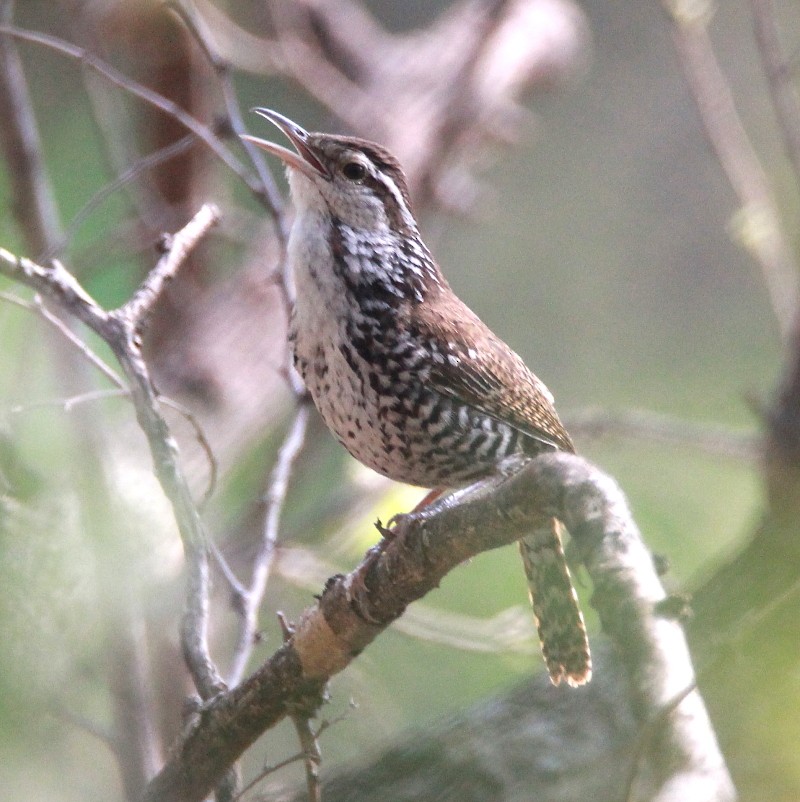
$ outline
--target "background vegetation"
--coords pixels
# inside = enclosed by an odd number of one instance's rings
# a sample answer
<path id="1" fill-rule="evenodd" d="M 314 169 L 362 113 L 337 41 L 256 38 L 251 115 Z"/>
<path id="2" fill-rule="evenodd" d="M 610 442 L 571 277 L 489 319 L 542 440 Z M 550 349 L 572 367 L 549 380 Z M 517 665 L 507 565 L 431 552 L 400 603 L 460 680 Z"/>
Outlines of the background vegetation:
<path id="1" fill-rule="evenodd" d="M 242 109 L 265 104 L 316 130 L 351 130 L 389 143 L 408 164 L 427 240 L 458 293 L 548 384 L 581 452 L 620 481 L 649 546 L 670 561 L 667 585 L 676 592 L 698 591 L 695 628 L 701 685 L 736 782 L 746 798 L 796 799 L 800 788 L 796 627 L 795 468 L 792 325 L 782 327 L 775 297 L 793 307 L 794 277 L 770 296 L 761 247 L 775 223 L 785 226 L 790 257 L 796 251 L 797 185 L 752 27 L 758 2 L 666 9 L 657 2 L 552 4 L 559 58 L 502 93 L 505 102 L 474 128 L 465 121 L 426 164 L 413 139 L 443 96 L 421 90 L 413 43 L 375 78 L 397 113 L 338 106 L 314 85 L 306 28 L 294 28 L 297 10 L 326 3 L 197 3 Z M 38 314 L 8 297 L 33 303 L 31 294 L 0 278 L 0 784 L 13 799 L 81 800 L 123 797 L 117 764 L 108 745 L 132 692 L 140 692 L 165 743 L 178 732 L 188 682 L 177 646 L 183 587 L 180 543 L 126 398 L 84 396 L 109 387 Z M 240 180 L 197 145 L 147 170 L 136 160 L 186 135 L 185 130 L 52 48 L 15 39 L 39 132 L 46 176 L 59 221 L 39 232 L 21 203 L 8 136 L 0 182 L 0 247 L 40 260 L 57 254 L 105 308 L 123 303 L 157 259 L 160 232 L 178 230 L 206 199 L 223 209 L 220 230 L 193 255 L 148 325 L 145 351 L 159 390 L 193 411 L 219 460 L 219 477 L 203 516 L 234 571 L 250 564 L 278 451 L 296 415 L 284 378 L 284 306 L 272 275 L 279 258 L 272 221 Z M 483 555 L 454 573 L 333 683 L 327 718 L 343 717 L 323 735 L 324 773 L 352 760 L 379 756 L 392 738 L 514 686 L 541 668 L 516 551 L 506 549 Z M 275 610 L 295 618 L 332 572 L 350 569 L 376 537 L 369 522 L 414 505 L 420 493 L 380 481 L 350 461 L 312 416 L 284 506 L 251 665 L 273 652 L 281 638 Z M 6 22 L 75 41 L 213 126 L 224 106 L 219 76 L 184 25 L 155 2 L 93 4 L 21 0 L 2 4 Z M 682 73 L 689 62 L 680 37 L 706 29 L 781 214 L 777 222 L 730 186 Z M 402 37 L 473 7 L 441 2 L 375 3 L 370 24 L 344 4 L 328 43 L 348 28 L 356 54 L 374 23 Z M 209 463 L 186 416 L 168 411 L 197 498 L 209 486 Z M 223 578 L 216 575 L 212 643 L 216 654 L 230 654 L 235 634 Z M 263 738 L 249 764 L 276 763 L 297 751 L 295 732 L 287 725 Z M 775 13 L 793 79 L 800 20 L 790 3 L 776 3 Z M 137 175 L 71 225 L 86 203 L 133 163 Z M 364 67 L 332 51 L 339 72 L 357 86 Z M 298 784 L 302 769 L 293 766 L 269 778 L 273 790 Z M 114 361 L 101 341 L 78 330 L 104 358 Z M 240 33 L 282 43 L 270 51 Z M 273 137 L 245 113 L 251 132 Z"/>

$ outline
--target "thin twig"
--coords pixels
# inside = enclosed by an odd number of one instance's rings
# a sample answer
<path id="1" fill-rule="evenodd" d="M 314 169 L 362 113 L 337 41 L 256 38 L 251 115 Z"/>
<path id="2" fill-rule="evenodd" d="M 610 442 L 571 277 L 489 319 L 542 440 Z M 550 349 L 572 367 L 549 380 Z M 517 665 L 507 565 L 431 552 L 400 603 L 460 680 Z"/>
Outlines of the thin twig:
<path id="1" fill-rule="evenodd" d="M 118 755 L 119 745 L 112 729 L 69 709 L 59 702 L 53 704 L 52 712 L 54 716 L 92 736 L 109 749 L 113 754 Z"/>
<path id="2" fill-rule="evenodd" d="M 237 802 L 249 791 L 268 776 L 294 763 L 305 760 L 305 752 L 299 752 L 275 764 L 263 767 L 261 771 L 237 793 L 232 802 Z"/>
<path id="3" fill-rule="evenodd" d="M 693 681 L 660 709 L 652 719 L 644 724 L 635 745 L 632 763 L 626 786 L 625 802 L 635 802 L 639 797 L 634 795 L 636 780 L 643 768 L 642 764 L 645 753 L 652 748 L 653 740 L 660 729 L 664 727 L 669 717 L 690 693 L 697 690 L 697 681 Z"/>
<path id="4" fill-rule="evenodd" d="M 661 444 L 684 446 L 712 455 L 752 461 L 760 455 L 760 435 L 756 433 L 739 432 L 725 426 L 679 419 L 645 410 L 628 410 L 618 411 L 598 409 L 584 409 L 563 416 L 571 433 L 588 437 L 617 436 L 639 439 Z"/>
<path id="5" fill-rule="evenodd" d="M 121 390 L 128 392 L 127 385 L 118 373 L 111 368 L 96 352 L 91 349 L 87 343 L 76 335 L 65 323 L 46 308 L 38 294 L 34 298 L 33 304 L 37 312 L 52 326 L 91 364 L 96 368 Z"/>
<path id="6" fill-rule="evenodd" d="M 264 766 L 254 778 L 243 787 L 231 802 L 237 802 L 249 791 L 268 776 L 289 765 L 306 759 L 306 751 L 301 751 L 275 764 Z M 333 719 L 321 721 L 319 727 L 311 733 L 313 737 L 317 742 L 324 732 L 347 718 L 347 711 Z M 351 700 L 351 709 L 358 706 Z"/>
<path id="7" fill-rule="evenodd" d="M 793 166 L 795 181 L 800 183 L 800 100 L 794 85 L 791 69 L 779 39 L 779 29 L 772 0 L 750 0 L 754 22 L 755 37 L 765 70 L 778 121 L 782 131 L 788 156 Z"/>
<path id="8" fill-rule="evenodd" d="M 220 216 L 218 208 L 211 204 L 204 204 L 198 212 L 179 233 L 170 238 L 167 250 L 153 270 L 151 270 L 140 286 L 118 312 L 125 317 L 136 322 L 137 334 L 141 332 L 157 300 L 160 296 L 166 283 L 172 279 L 191 251 L 196 247 L 198 243 L 219 220 Z"/>
<path id="9" fill-rule="evenodd" d="M 303 754 L 309 802 L 322 802 L 321 789 L 319 773 L 321 762 L 321 755 L 316 734 L 312 727 L 310 718 L 306 715 L 298 714 L 291 717 L 301 745 Z"/>
<path id="10" fill-rule="evenodd" d="M 194 133 L 189 133 L 177 141 L 138 159 L 111 181 L 95 193 L 74 216 L 67 226 L 63 235 L 59 240 L 37 257 L 37 261 L 45 262 L 61 254 L 86 219 L 109 197 L 145 172 L 163 164 L 169 160 L 181 154 L 190 148 L 197 138 Z"/>
<path id="11" fill-rule="evenodd" d="M 798 304 L 798 271 L 795 259 L 781 228 L 780 216 L 764 171 L 738 114 L 729 85 L 717 61 L 706 29 L 710 16 L 710 2 L 690 2 L 686 0 L 661 0 L 672 23 L 673 40 L 689 86 L 701 116 L 706 134 L 729 181 L 739 199 L 741 206 L 735 231 L 739 240 L 758 262 L 780 331 L 782 343 L 788 348 L 794 328 L 794 320 Z"/>
<path id="12" fill-rule="evenodd" d="M 85 357 L 117 386 L 117 390 L 102 390 L 90 391 L 66 398 L 14 406 L 9 411 L 14 414 L 38 407 L 51 406 L 60 406 L 67 412 L 76 405 L 106 398 L 125 396 L 130 394 L 129 389 L 121 377 L 84 342 L 42 304 L 38 294 L 31 303 L 10 293 L 0 292 L 0 299 L 39 314 L 52 325 Z M 208 487 L 202 499 L 201 506 L 205 504 L 213 493 L 216 486 L 218 471 L 218 461 L 200 423 L 190 410 L 183 405 L 165 396 L 158 397 L 160 403 L 173 409 L 186 419 L 194 431 L 196 439 L 206 455 L 209 465 L 209 478 Z"/>
<path id="13" fill-rule="evenodd" d="M 208 439 L 199 420 L 186 406 L 166 396 L 160 395 L 158 399 L 160 403 L 175 410 L 189 423 L 193 430 L 197 441 L 204 453 L 209 464 L 209 478 L 207 486 L 199 505 L 201 510 L 213 494 L 216 488 L 218 476 L 218 462 Z"/>
<path id="14" fill-rule="evenodd" d="M 766 624 L 769 618 L 800 596 L 800 580 L 794 582 L 779 594 L 760 606 L 749 610 L 726 629 L 713 638 L 712 647 L 709 651 L 710 656 L 704 661 L 697 664 L 697 674 L 701 681 L 710 675 L 712 671 L 730 659 L 730 647 L 742 642 L 760 628 Z"/>
<path id="15" fill-rule="evenodd" d="M 65 40 L 47 34 L 31 31 L 8 25 L 0 25 L 0 34 L 6 34 L 22 40 L 47 47 L 74 59 L 101 75 L 113 84 L 160 110 L 174 119 L 197 136 L 211 151 L 245 183 L 256 198 L 271 208 L 264 188 L 250 173 L 247 169 L 223 144 L 207 125 L 201 123 L 171 100 L 126 76 L 114 67 L 90 52 Z"/>
<path id="16" fill-rule="evenodd" d="M 127 391 L 127 386 L 122 378 L 97 354 L 88 345 L 69 329 L 63 321 L 51 313 L 42 303 L 38 293 L 31 302 L 9 293 L 0 292 L 0 299 L 16 305 L 39 315 L 51 325 L 95 367 L 99 370 L 120 389 Z"/>
<path id="17" fill-rule="evenodd" d="M 198 13 L 195 6 L 182 0 L 167 0 L 165 5 L 177 15 L 195 38 L 218 77 L 226 109 L 228 126 L 237 137 L 247 132 L 232 79 L 232 68 L 230 62 L 220 55 L 212 33 L 203 16 Z M 239 140 L 247 153 L 263 185 L 266 199 L 276 223 L 283 251 L 288 239 L 288 229 L 283 200 L 261 150 L 246 140 Z"/>
<path id="18" fill-rule="evenodd" d="M 61 237 L 61 225 L 54 192 L 46 172 L 41 142 L 30 95 L 16 44 L 8 36 L 0 36 L 0 135 L 11 182 L 12 212 L 25 238 L 30 253 L 36 253 L 50 246 Z M 13 4 L 9 2 L 0 7 L 0 29 L 5 32 L 12 22 Z"/>
<path id="19" fill-rule="evenodd" d="M 228 679 L 229 685 L 233 687 L 241 681 L 253 647 L 257 625 L 258 612 L 265 592 L 275 552 L 279 531 L 280 519 L 293 466 L 303 446 L 309 415 L 309 406 L 300 402 L 293 422 L 279 451 L 264 498 L 266 509 L 259 548 L 254 558 L 250 586 L 239 600 L 240 621 L 237 642 L 232 659 Z"/>
<path id="20" fill-rule="evenodd" d="M 40 408 L 55 407 L 60 408 L 68 414 L 76 406 L 82 404 L 110 398 L 126 397 L 130 395 L 128 389 L 116 389 L 94 390 L 65 398 L 37 401 L 12 406 L 7 410 L 11 414 L 19 414 Z"/>
<path id="21" fill-rule="evenodd" d="M 187 242 L 197 243 L 198 228 L 207 233 L 219 215 L 214 207 L 204 206 L 193 220 L 170 240 L 175 257 L 167 253 L 142 284 L 132 300 L 118 309 L 106 313 L 86 292 L 76 279 L 56 260 L 46 267 L 16 256 L 0 247 L 0 273 L 29 286 L 79 319 L 107 342 L 117 358 L 130 384 L 130 390 L 138 422 L 148 439 L 156 475 L 172 506 L 185 552 L 188 571 L 186 608 L 181 629 L 184 656 L 200 696 L 207 701 L 226 688 L 211 658 L 208 645 L 209 579 L 207 540 L 201 519 L 180 466 L 177 446 L 158 408 L 158 400 L 139 348 L 140 315 L 146 314 L 169 278 L 188 254 Z"/>

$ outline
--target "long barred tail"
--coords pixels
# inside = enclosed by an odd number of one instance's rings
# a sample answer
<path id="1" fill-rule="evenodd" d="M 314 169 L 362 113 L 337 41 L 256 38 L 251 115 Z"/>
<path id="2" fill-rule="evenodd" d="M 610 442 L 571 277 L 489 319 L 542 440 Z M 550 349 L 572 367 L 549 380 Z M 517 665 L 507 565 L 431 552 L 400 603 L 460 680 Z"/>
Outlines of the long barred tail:
<path id="1" fill-rule="evenodd" d="M 592 672 L 591 655 L 584 620 L 566 561 L 561 539 L 561 526 L 555 518 L 518 542 L 529 587 L 529 592 L 545 662 L 552 682 L 557 686 L 562 680 L 571 686 L 578 686 L 590 681 Z"/>

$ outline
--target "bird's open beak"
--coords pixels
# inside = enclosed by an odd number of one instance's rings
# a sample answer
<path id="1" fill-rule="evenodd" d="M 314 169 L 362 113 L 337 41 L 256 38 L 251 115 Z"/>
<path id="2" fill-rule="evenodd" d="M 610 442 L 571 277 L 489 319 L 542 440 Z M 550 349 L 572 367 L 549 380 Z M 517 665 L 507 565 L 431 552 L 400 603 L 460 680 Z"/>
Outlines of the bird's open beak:
<path id="1" fill-rule="evenodd" d="M 272 154 L 276 155 L 287 165 L 297 169 L 312 179 L 321 177 L 328 178 L 329 174 L 307 143 L 309 135 L 303 128 L 284 116 L 275 111 L 264 108 L 253 108 L 252 111 L 264 117 L 278 127 L 287 137 L 295 148 L 295 152 L 272 142 L 248 135 L 241 135 L 241 138 Z"/>

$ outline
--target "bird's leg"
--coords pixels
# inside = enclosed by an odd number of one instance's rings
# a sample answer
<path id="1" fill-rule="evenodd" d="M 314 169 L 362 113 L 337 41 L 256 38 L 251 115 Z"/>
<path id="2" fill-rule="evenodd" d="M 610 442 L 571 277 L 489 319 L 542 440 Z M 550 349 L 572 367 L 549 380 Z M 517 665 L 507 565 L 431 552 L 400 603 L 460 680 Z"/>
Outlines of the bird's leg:
<path id="1" fill-rule="evenodd" d="M 425 520 L 459 503 L 466 497 L 484 489 L 491 479 L 483 479 L 470 485 L 454 489 L 443 487 L 431 489 L 410 512 L 394 514 L 387 523 L 386 529 L 390 538 L 397 534 L 398 527 L 414 522 Z"/>

